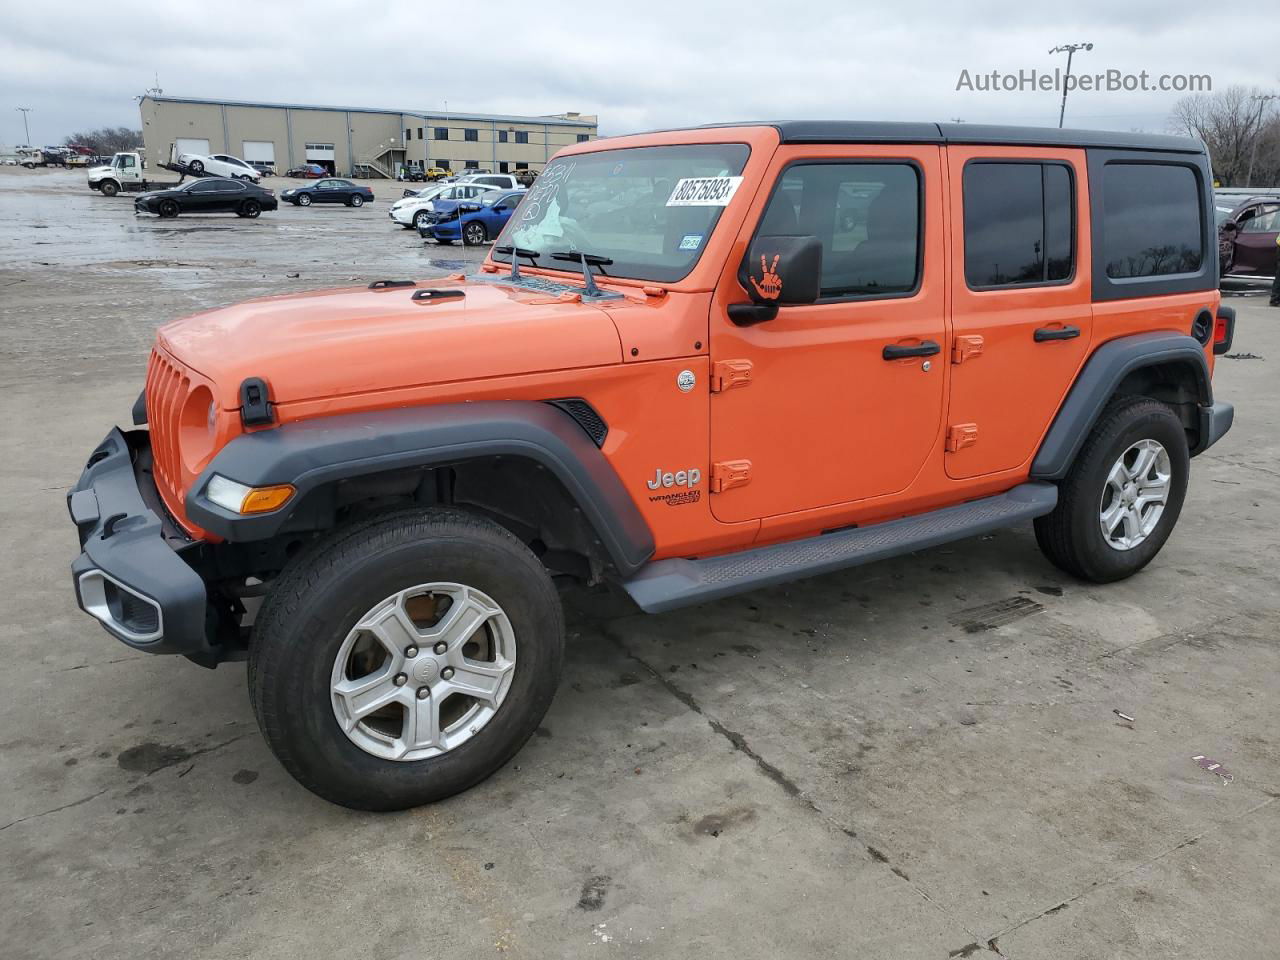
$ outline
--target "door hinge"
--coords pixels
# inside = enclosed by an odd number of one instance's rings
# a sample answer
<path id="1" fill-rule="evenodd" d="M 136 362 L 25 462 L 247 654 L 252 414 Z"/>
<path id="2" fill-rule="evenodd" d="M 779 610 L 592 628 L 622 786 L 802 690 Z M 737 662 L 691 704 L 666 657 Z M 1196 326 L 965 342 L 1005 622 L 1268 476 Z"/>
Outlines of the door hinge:
<path id="1" fill-rule="evenodd" d="M 978 427 L 976 423 L 966 423 L 949 426 L 946 439 L 946 452 L 955 452 L 977 442 L 978 436 Z"/>
<path id="2" fill-rule="evenodd" d="M 951 358 L 953 364 L 959 364 L 970 358 L 982 354 L 984 346 L 984 337 L 980 335 L 960 335 L 954 339 Z"/>
<path id="3" fill-rule="evenodd" d="M 710 383 L 710 392 L 715 393 L 722 392 L 736 387 L 749 385 L 752 379 L 753 364 L 749 359 L 734 359 L 714 362 Z"/>
<path id="4" fill-rule="evenodd" d="M 749 483 L 752 464 L 750 460 L 733 460 L 714 463 L 711 470 L 710 489 L 711 493 L 720 493 L 731 488 L 744 485 Z"/>

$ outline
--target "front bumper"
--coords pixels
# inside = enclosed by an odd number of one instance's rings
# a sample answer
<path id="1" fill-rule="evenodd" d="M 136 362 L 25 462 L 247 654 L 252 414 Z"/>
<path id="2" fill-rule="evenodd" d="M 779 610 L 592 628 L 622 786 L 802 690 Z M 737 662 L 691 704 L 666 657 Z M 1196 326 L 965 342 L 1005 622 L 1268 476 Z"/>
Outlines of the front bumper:
<path id="1" fill-rule="evenodd" d="M 179 653 L 212 667 L 219 659 L 213 643 L 206 585 L 178 551 L 198 545 L 167 520 L 151 475 L 149 435 L 146 431 L 123 432 L 116 427 L 95 450 L 78 482 L 67 495 L 68 509 L 78 532 L 82 551 L 71 566 L 78 605 L 118 639 L 132 648 L 153 653 Z"/>
<path id="2" fill-rule="evenodd" d="M 433 224 L 425 224 L 419 231 L 423 238 L 453 240 L 461 239 L 460 222 L 456 219 Z"/>

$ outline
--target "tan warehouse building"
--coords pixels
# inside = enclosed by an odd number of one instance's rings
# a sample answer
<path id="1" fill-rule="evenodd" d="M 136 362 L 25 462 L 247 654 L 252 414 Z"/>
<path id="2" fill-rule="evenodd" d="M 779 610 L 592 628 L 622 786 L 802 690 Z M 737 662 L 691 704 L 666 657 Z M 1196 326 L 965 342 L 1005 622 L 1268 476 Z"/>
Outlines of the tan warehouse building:
<path id="1" fill-rule="evenodd" d="M 279 173 L 303 163 L 317 163 L 335 174 L 392 177 L 401 167 L 438 167 L 456 171 L 479 168 L 494 172 L 539 171 L 562 146 L 597 138 L 597 117 L 572 113 L 549 116 L 512 116 L 251 102 L 147 95 L 139 101 L 146 156 L 160 162 L 168 158 L 171 143 L 181 152 L 205 154 L 226 153 L 253 163 L 270 165 Z"/>

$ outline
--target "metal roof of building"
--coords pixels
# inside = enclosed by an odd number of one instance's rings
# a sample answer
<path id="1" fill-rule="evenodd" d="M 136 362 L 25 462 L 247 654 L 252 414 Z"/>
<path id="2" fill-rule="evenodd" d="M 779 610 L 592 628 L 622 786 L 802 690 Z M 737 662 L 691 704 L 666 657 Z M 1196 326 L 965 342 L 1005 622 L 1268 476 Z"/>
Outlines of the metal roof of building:
<path id="1" fill-rule="evenodd" d="M 450 121 L 470 121 L 545 124 L 579 127 L 598 127 L 594 119 L 576 118 L 553 115 L 510 115 L 470 113 L 451 111 L 447 114 L 439 110 L 357 107 L 350 106 L 250 101 L 157 95 L 147 95 L 142 99 L 149 99 L 159 103 L 179 103 L 256 108 L 387 114 L 402 114 L 423 118 L 446 118 Z"/>

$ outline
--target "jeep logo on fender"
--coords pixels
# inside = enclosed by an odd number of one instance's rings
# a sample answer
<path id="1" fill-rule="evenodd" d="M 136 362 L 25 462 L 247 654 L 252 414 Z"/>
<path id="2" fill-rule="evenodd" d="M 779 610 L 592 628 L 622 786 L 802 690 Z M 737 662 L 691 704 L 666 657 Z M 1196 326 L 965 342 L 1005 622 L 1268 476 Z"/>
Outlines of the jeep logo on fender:
<path id="1" fill-rule="evenodd" d="M 670 488 L 674 486 L 693 487 L 701 481 L 701 471 L 695 468 L 687 470 L 681 470 L 673 473 L 656 470 L 654 479 L 647 482 L 648 489 L 655 490 L 663 487 Z"/>

